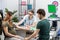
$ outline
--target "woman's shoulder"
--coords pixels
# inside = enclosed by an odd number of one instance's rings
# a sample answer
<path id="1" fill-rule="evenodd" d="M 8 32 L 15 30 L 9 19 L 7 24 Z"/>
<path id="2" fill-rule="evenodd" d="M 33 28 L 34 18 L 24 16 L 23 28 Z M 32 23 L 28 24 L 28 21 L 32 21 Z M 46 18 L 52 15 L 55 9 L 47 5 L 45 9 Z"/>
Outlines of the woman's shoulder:
<path id="1" fill-rule="evenodd" d="M 7 21 L 2 21 L 2 22 L 4 25 L 7 24 Z"/>

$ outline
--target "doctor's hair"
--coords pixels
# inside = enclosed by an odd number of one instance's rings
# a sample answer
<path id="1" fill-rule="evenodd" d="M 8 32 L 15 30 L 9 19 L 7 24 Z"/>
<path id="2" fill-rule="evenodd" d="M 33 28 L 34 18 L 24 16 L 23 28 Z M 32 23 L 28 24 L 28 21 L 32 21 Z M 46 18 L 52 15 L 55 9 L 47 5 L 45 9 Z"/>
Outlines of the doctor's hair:
<path id="1" fill-rule="evenodd" d="M 30 12 L 34 14 L 34 10 L 30 10 L 27 12 Z"/>
<path id="2" fill-rule="evenodd" d="M 44 9 L 38 9 L 37 12 L 39 14 L 45 16 L 46 14 Z"/>

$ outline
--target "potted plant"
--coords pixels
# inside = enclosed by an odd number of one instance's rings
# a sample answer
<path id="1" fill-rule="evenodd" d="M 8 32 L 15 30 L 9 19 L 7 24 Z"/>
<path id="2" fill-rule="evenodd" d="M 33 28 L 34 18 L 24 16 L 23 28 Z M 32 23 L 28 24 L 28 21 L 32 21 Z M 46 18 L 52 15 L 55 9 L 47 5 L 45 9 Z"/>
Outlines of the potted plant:
<path id="1" fill-rule="evenodd" d="M 17 17 L 18 16 L 14 16 L 12 19 L 13 22 L 18 22 L 19 21 Z M 14 10 L 12 13 L 13 16 L 17 11 L 18 10 Z M 6 13 L 9 11 L 6 7 L 5 10 Z"/>

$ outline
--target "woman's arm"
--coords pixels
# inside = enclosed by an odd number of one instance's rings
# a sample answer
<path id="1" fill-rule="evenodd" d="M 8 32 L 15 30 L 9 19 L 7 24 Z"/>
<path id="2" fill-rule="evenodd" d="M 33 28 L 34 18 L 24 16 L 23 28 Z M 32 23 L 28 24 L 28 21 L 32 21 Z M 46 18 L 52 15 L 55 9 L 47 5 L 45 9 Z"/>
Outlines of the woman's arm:
<path id="1" fill-rule="evenodd" d="M 14 35 L 8 32 L 8 27 L 3 27 L 5 35 L 9 36 L 10 37 L 20 38 L 20 36 L 16 35 Z"/>
<path id="2" fill-rule="evenodd" d="M 17 25 L 16 24 L 16 28 L 17 28 L 21 30 L 26 30 L 26 29 Z"/>
<path id="3" fill-rule="evenodd" d="M 13 37 L 16 36 L 8 32 L 8 27 L 3 27 L 5 35 L 6 35 L 10 37 Z"/>
<path id="4" fill-rule="evenodd" d="M 16 25 L 15 27 L 19 29 L 20 30 L 27 30 L 25 31 L 30 30 L 26 27 L 23 27 Z"/>
<path id="5" fill-rule="evenodd" d="M 8 32 L 8 27 L 3 27 L 5 34 L 6 35 L 10 37 L 20 38 L 20 36 L 16 35 L 14 35 Z"/>

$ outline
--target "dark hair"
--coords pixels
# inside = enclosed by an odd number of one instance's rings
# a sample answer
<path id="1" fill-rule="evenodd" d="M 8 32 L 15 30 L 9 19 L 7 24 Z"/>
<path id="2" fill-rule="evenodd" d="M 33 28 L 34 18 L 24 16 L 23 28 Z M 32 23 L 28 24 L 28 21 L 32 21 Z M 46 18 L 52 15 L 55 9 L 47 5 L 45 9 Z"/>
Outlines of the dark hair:
<path id="1" fill-rule="evenodd" d="M 28 11 L 34 14 L 34 11 L 32 10 L 30 10 Z"/>
<path id="2" fill-rule="evenodd" d="M 45 16 L 46 14 L 44 9 L 38 9 L 37 12 L 39 14 Z"/>
<path id="3" fill-rule="evenodd" d="M 12 16 L 12 12 L 10 11 L 9 11 L 6 13 L 10 16 Z"/>

